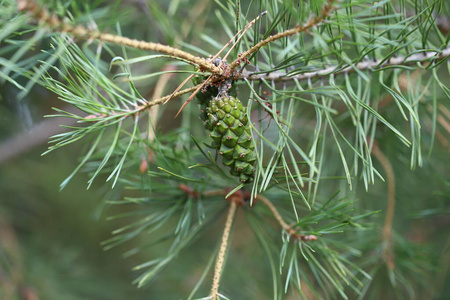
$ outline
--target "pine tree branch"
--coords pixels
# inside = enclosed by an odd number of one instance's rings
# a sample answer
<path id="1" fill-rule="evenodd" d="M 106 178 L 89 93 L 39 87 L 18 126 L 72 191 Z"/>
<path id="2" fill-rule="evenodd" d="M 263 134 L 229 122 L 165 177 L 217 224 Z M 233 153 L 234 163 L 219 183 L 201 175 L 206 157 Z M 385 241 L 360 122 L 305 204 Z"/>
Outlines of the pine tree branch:
<path id="1" fill-rule="evenodd" d="M 273 214 L 275 218 L 284 230 L 291 236 L 295 239 L 297 240 L 299 239 L 303 241 L 312 241 L 317 240 L 317 236 L 313 235 L 304 235 L 300 233 L 290 225 L 287 224 L 271 201 L 267 198 L 259 194 L 258 193 L 255 200 L 258 200 L 265 204 Z"/>
<path id="2" fill-rule="evenodd" d="M 231 39 L 224 45 L 220 51 L 215 54 L 212 58 L 208 60 L 214 63 L 221 53 L 234 41 L 233 45 L 220 61 L 218 68 L 225 70 L 223 76 L 220 76 L 220 74 L 215 74 L 215 76 L 212 74 L 205 80 L 203 82 L 199 87 L 185 102 L 181 107 L 175 117 L 176 118 L 181 112 L 184 108 L 193 98 L 200 90 L 207 86 L 212 79 L 218 79 L 218 81 L 223 81 L 222 77 L 226 78 L 235 77 L 237 73 L 232 71 L 225 62 L 228 56 L 237 44 L 237 43 L 244 35 L 253 24 L 263 16 L 266 15 L 267 11 L 264 12 L 247 24 L 243 30 L 239 30 L 232 39 Z M 182 86 L 193 78 L 194 74 L 185 79 L 183 83 L 179 86 L 171 96 L 164 104 L 172 98 L 174 93 L 178 91 Z"/>
<path id="3" fill-rule="evenodd" d="M 224 197 L 228 194 L 227 190 L 223 189 L 219 190 L 210 190 L 202 192 L 201 192 L 194 190 L 190 187 L 184 184 L 180 184 L 179 187 L 179 189 L 185 193 L 190 197 L 194 198 L 198 198 L 200 196 L 210 197 L 213 196 L 224 196 Z"/>
<path id="4" fill-rule="evenodd" d="M 386 212 L 386 216 L 382 233 L 382 240 L 386 243 L 385 248 L 385 254 L 387 262 L 388 268 L 392 271 L 395 267 L 393 252 L 392 229 L 394 216 L 395 206 L 395 176 L 392 165 L 389 160 L 380 149 L 376 143 L 372 150 L 372 154 L 378 159 L 386 173 L 386 177 L 388 188 L 388 203 Z"/>
<path id="5" fill-rule="evenodd" d="M 152 101 L 146 103 L 142 105 L 137 107 L 136 110 L 140 112 L 146 110 L 146 109 L 156 105 L 163 104 L 167 99 L 174 98 L 194 91 L 201 85 L 197 85 L 192 87 L 191 87 L 180 91 L 172 95 L 168 95 Z"/>
<path id="6" fill-rule="evenodd" d="M 232 38 L 224 47 L 225 49 L 230 42 L 234 41 L 233 45 L 222 59 L 221 66 L 226 60 L 226 59 L 230 54 L 232 50 L 236 47 L 238 43 L 249 29 L 256 23 L 259 19 L 267 14 L 267 11 L 263 11 L 263 12 L 250 22 Z M 237 66 L 239 61 L 245 60 L 245 57 L 240 56 L 239 59 L 235 60 Z M 235 68 L 230 65 L 228 70 L 232 70 Z M 239 36 L 239 37 L 236 36 L 240 35 Z"/>
<path id="7" fill-rule="evenodd" d="M 213 282 L 210 295 L 212 300 L 218 299 L 218 293 L 220 281 L 224 265 L 226 252 L 229 241 L 230 232 L 237 206 L 237 201 L 230 201 L 230 204 L 225 225 L 224 231 L 222 236 L 222 240 L 219 251 L 215 267 Z"/>
<path id="8" fill-rule="evenodd" d="M 361 71 L 368 70 L 376 71 L 387 67 L 404 66 L 412 65 L 417 63 L 426 62 L 434 62 L 450 58 L 450 46 L 440 51 L 430 51 L 407 55 L 403 56 L 393 57 L 389 59 L 381 59 L 373 61 L 365 61 L 349 66 L 333 66 L 323 69 L 319 69 L 316 71 L 293 75 L 290 75 L 285 72 L 268 72 L 263 74 L 260 72 L 251 72 L 244 70 L 238 77 L 238 79 L 255 80 L 280 81 L 303 80 L 324 77 L 332 75 L 339 75 L 351 73 L 357 70 Z"/>
<path id="9" fill-rule="evenodd" d="M 156 105 L 163 104 L 166 100 L 171 98 L 172 97 L 177 97 L 182 95 L 188 93 L 195 91 L 198 87 L 200 85 L 196 85 L 196 86 L 191 87 L 178 92 L 172 95 L 168 95 L 145 103 L 141 105 L 137 106 L 133 109 L 126 112 L 122 112 L 119 114 L 115 115 L 119 118 L 129 117 L 140 113 Z M 86 119 L 90 119 L 107 116 L 106 114 L 102 114 L 100 115 L 89 115 L 84 118 Z"/>
<path id="10" fill-rule="evenodd" d="M 316 72 L 311 72 L 290 76 L 282 72 L 272 72 L 268 74 L 256 74 L 246 71 L 239 75 L 236 79 L 257 80 L 280 81 L 299 80 L 303 80 L 328 76 L 331 74 L 335 75 L 340 74 L 347 74 L 355 71 L 356 70 L 375 70 L 391 66 L 404 66 L 422 62 L 436 61 L 446 59 L 450 56 L 450 46 L 440 51 L 432 51 L 398 57 L 393 57 L 385 61 L 381 60 L 361 62 L 353 66 L 349 66 L 341 69 L 337 66 L 333 66 Z M 143 111 L 155 105 L 163 104 L 171 99 L 197 90 L 202 84 L 197 85 L 157 99 L 145 103 L 145 104 L 138 106 L 130 112 L 130 116 Z M 99 116 L 89 116 L 86 118 L 93 118 Z M 122 113 L 119 117 L 123 117 Z"/>
<path id="11" fill-rule="evenodd" d="M 313 17 L 311 16 L 307 22 L 303 25 L 299 25 L 291 29 L 278 33 L 263 40 L 258 43 L 246 51 L 237 59 L 230 64 L 229 67 L 232 70 L 236 68 L 239 65 L 240 61 L 247 59 L 251 55 L 256 52 L 262 47 L 272 42 L 282 38 L 297 34 L 301 32 L 305 32 L 314 27 L 319 25 L 324 19 L 330 15 L 333 10 L 333 0 L 328 0 L 326 4 L 322 8 L 320 15 Z"/>
<path id="12" fill-rule="evenodd" d="M 165 45 L 157 43 L 141 41 L 107 33 L 102 33 L 98 31 L 88 29 L 80 25 L 74 26 L 59 19 L 59 17 L 50 13 L 44 8 L 39 7 L 34 1 L 28 0 L 20 0 L 18 3 L 18 9 L 23 12 L 27 12 L 39 22 L 48 25 L 53 30 L 57 29 L 63 32 L 68 33 L 75 37 L 86 39 L 97 39 L 106 42 L 110 42 L 114 44 L 123 45 L 144 50 L 148 50 L 163 53 L 186 60 L 198 66 L 202 70 L 209 71 L 213 73 L 221 74 L 223 71 L 212 63 L 202 58 L 193 55 L 185 51 Z"/>

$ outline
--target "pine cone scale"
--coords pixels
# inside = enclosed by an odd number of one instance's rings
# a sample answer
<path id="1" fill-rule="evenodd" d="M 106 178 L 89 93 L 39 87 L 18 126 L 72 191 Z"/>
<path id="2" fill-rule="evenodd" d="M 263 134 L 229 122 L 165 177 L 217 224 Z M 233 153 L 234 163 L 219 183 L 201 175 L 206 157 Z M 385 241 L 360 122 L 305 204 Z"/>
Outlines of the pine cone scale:
<path id="1" fill-rule="evenodd" d="M 254 145 L 252 141 L 251 131 L 248 125 L 248 120 L 245 109 L 239 99 L 231 96 L 225 96 L 211 99 L 202 113 L 202 118 L 205 122 L 205 128 L 211 131 L 210 136 L 213 140 L 212 147 L 217 149 L 222 158 L 223 164 L 230 167 L 230 174 L 238 177 L 242 183 L 248 183 L 252 181 L 254 176 L 256 156 L 254 152 Z"/>

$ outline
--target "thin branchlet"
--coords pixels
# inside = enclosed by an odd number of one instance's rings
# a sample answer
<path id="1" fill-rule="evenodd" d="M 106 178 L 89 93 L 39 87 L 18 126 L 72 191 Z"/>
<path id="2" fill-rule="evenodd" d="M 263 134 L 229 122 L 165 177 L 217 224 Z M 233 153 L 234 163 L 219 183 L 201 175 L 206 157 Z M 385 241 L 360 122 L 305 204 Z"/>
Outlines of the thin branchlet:
<path id="1" fill-rule="evenodd" d="M 211 62 L 219 68 L 224 71 L 223 74 L 218 74 L 210 75 L 202 84 L 185 102 L 179 110 L 175 117 L 179 115 L 184 108 L 193 98 L 200 90 L 209 84 L 211 80 L 215 79 L 220 82 L 225 78 L 228 80 L 232 77 L 236 77 L 237 72 L 233 72 L 233 70 L 229 68 L 225 61 L 228 56 L 237 44 L 237 43 L 244 35 L 249 28 L 258 20 L 268 12 L 265 11 L 262 13 L 245 26 L 244 30 L 239 30 L 232 39 L 230 39 L 215 56 L 208 60 L 208 62 Z M 233 40 L 235 40 L 234 44 L 225 55 L 222 59 L 219 59 L 219 55 L 231 44 Z M 174 93 L 180 89 L 185 83 L 191 79 L 195 75 L 191 75 L 180 85 Z M 166 102 L 172 98 L 171 96 Z M 219 63 L 215 62 L 219 61 Z"/>
<path id="2" fill-rule="evenodd" d="M 162 104 L 168 99 L 173 96 L 172 95 L 168 95 L 145 103 L 139 106 L 134 107 L 134 108 L 127 111 L 109 115 L 107 116 L 111 116 L 114 115 L 121 118 L 136 115 L 156 105 L 158 105 Z M 192 92 L 197 89 L 200 85 L 197 85 L 180 91 L 174 94 L 173 97 L 176 97 Z M 106 113 L 101 115 L 89 115 L 84 118 L 86 119 L 94 119 L 98 117 L 106 117 Z"/>
<path id="3" fill-rule="evenodd" d="M 271 201 L 267 198 L 259 194 L 259 195 L 256 196 L 256 200 L 260 201 L 267 206 L 283 229 L 292 237 L 296 240 L 309 241 L 313 241 L 317 240 L 317 236 L 313 235 L 305 235 L 301 233 L 298 232 L 298 230 L 287 224 Z"/>
<path id="4" fill-rule="evenodd" d="M 311 71 L 299 74 L 291 75 L 285 72 L 270 72 L 261 74 L 260 72 L 257 73 L 245 71 L 238 75 L 236 79 L 276 81 L 307 80 L 309 79 L 326 77 L 332 75 L 341 75 L 351 73 L 357 70 L 361 71 L 370 70 L 376 71 L 387 67 L 406 66 L 423 62 L 438 61 L 446 59 L 450 56 L 450 47 L 440 50 L 430 51 L 409 55 L 393 57 L 389 59 L 383 59 L 362 61 L 358 63 L 346 67 L 340 66 L 332 66 L 312 72 Z"/>
<path id="5" fill-rule="evenodd" d="M 74 37 L 86 39 L 97 39 L 101 41 L 108 42 L 115 44 L 128 46 L 134 48 L 164 53 L 174 57 L 185 59 L 193 64 L 197 65 L 200 69 L 214 73 L 220 74 L 224 71 L 203 58 L 200 58 L 182 50 L 158 43 L 147 42 L 102 32 L 88 29 L 80 25 L 75 26 L 63 21 L 57 16 L 48 12 L 45 8 L 39 7 L 34 1 L 26 0 L 20 0 L 18 3 L 18 10 L 28 13 L 40 23 L 45 24 L 53 30 L 56 29 L 69 34 Z"/>
<path id="6" fill-rule="evenodd" d="M 329 0 L 322 8 L 321 12 L 319 16 L 311 17 L 309 19 L 305 24 L 297 26 L 293 28 L 276 34 L 268 37 L 255 45 L 243 53 L 239 58 L 232 62 L 229 66 L 230 69 L 234 69 L 238 66 L 240 61 L 244 60 L 254 53 L 258 51 L 262 47 L 276 40 L 303 32 L 307 31 L 313 27 L 318 26 L 322 22 L 332 13 L 333 9 L 333 0 Z"/>

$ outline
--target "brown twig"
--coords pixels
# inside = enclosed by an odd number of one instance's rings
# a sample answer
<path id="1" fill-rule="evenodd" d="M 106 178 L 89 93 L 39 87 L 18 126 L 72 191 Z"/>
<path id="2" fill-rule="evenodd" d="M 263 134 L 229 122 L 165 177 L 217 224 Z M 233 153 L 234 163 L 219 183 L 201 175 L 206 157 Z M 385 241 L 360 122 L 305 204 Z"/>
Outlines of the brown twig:
<path id="1" fill-rule="evenodd" d="M 228 212 L 221 243 L 215 267 L 213 281 L 210 295 L 213 300 L 218 299 L 218 293 L 220 282 L 220 280 L 222 273 L 225 261 L 225 256 L 226 252 L 229 242 L 229 238 L 237 206 L 236 201 L 231 201 Z"/>
<path id="2" fill-rule="evenodd" d="M 225 70 L 223 76 L 220 76 L 220 74 L 211 74 L 207 79 L 203 81 L 199 88 L 194 91 L 184 103 L 176 114 L 175 118 L 181 113 L 184 108 L 193 98 L 198 92 L 209 84 L 211 80 L 217 76 L 219 76 L 218 81 L 221 82 L 225 79 L 236 76 L 235 72 L 229 71 L 232 70 L 226 67 L 229 66 L 225 63 L 226 59 L 231 52 L 237 44 L 237 43 L 254 23 L 267 13 L 266 10 L 257 17 L 245 26 L 244 30 L 239 30 L 232 39 L 231 39 L 223 46 L 221 50 L 214 55 L 208 62 L 212 62 L 214 64 L 216 59 L 231 43 L 235 38 L 236 40 L 233 45 L 221 60 L 219 64 L 218 63 L 218 68 Z M 180 86 L 176 89 L 174 93 L 183 87 L 190 79 L 194 77 L 194 74 L 186 78 Z M 165 101 L 164 104 L 169 101 L 173 97 L 172 97 Z"/>
<path id="3" fill-rule="evenodd" d="M 287 224 L 271 201 L 267 198 L 261 195 L 257 195 L 253 202 L 254 205 L 258 201 L 260 201 L 267 206 L 283 229 L 291 236 L 296 240 L 308 241 L 312 241 L 317 240 L 317 236 L 313 235 L 305 235 L 300 232 L 292 226 Z M 215 190 L 200 192 L 194 190 L 188 186 L 180 183 L 179 187 L 182 191 L 191 197 L 196 198 L 200 196 L 223 196 L 227 195 L 230 191 L 230 189 Z M 230 204 L 233 203 L 240 206 L 250 202 L 251 193 L 247 191 L 241 189 L 236 191 L 226 199 Z"/>
<path id="4" fill-rule="evenodd" d="M 278 33 L 263 40 L 258 43 L 243 53 L 240 57 L 230 64 L 229 68 L 232 70 L 237 67 L 239 60 L 246 59 L 251 55 L 256 52 L 262 47 L 276 40 L 306 31 L 315 26 L 319 25 L 327 17 L 331 14 L 333 6 L 333 0 L 328 0 L 326 4 L 322 7 L 321 14 L 315 17 L 310 17 L 308 21 L 303 25 L 299 25 L 293 28 L 280 33 Z"/>
<path id="5" fill-rule="evenodd" d="M 308 241 L 312 241 L 317 240 L 317 236 L 313 235 L 304 235 L 300 233 L 290 225 L 287 224 L 271 201 L 267 198 L 261 195 L 257 195 L 256 198 L 258 200 L 265 204 L 267 206 L 283 229 L 291 236 L 296 240 Z"/>
<path id="6" fill-rule="evenodd" d="M 169 95 L 150 101 L 140 106 L 136 107 L 133 111 L 133 113 L 135 113 L 143 111 L 153 106 L 161 104 L 171 97 L 171 95 Z M 177 97 L 191 92 L 196 90 L 197 89 L 199 85 L 197 85 L 180 91 L 176 93 L 175 93 L 173 97 Z"/>
<path id="7" fill-rule="evenodd" d="M 406 66 L 415 64 L 419 62 L 438 61 L 443 59 L 447 59 L 450 55 L 450 47 L 437 51 L 429 51 L 411 55 L 392 57 L 390 59 L 386 60 L 363 61 L 353 65 L 345 67 L 339 66 L 332 66 L 314 71 L 293 75 L 283 72 L 273 72 L 261 74 L 262 73 L 254 74 L 253 72 L 245 71 L 238 75 L 237 79 L 257 80 L 278 81 L 305 80 L 333 75 L 339 75 L 351 73 L 357 70 L 361 71 L 368 70 L 376 71 L 376 70 L 391 66 Z"/>
<path id="8" fill-rule="evenodd" d="M 102 114 L 89 115 L 83 118 L 86 120 L 92 119 L 92 121 L 97 121 L 96 119 L 100 117 L 101 118 L 108 116 L 114 116 L 118 118 L 122 118 L 140 114 L 142 112 L 156 105 L 162 104 L 168 99 L 172 96 L 171 95 L 169 95 L 147 102 L 139 106 L 137 106 L 124 113 L 125 112 L 118 113 L 116 114 L 112 113 L 108 115 L 104 113 Z M 199 85 L 194 86 L 175 93 L 174 97 L 177 97 L 193 91 L 197 89 Z"/>
<path id="9" fill-rule="evenodd" d="M 172 93 L 168 99 L 163 102 L 163 104 L 165 104 L 172 99 L 173 99 L 175 94 L 191 79 L 196 75 L 194 74 L 193 74 L 189 76 L 172 92 Z"/>
<path id="10" fill-rule="evenodd" d="M 208 84 L 212 77 L 212 75 L 210 75 L 207 79 L 202 82 L 202 83 L 184 103 L 179 110 L 176 115 L 175 118 L 179 115 L 184 108 L 201 89 Z M 195 76 L 195 74 L 192 74 L 183 81 L 170 96 L 167 100 L 165 100 L 163 104 L 165 104 L 173 98 L 175 93 L 179 91 L 185 84 Z M 220 51 L 216 53 L 213 57 L 208 60 L 208 62 L 214 62 L 217 57 L 222 53 L 231 42 L 240 32 L 239 32 L 233 37 L 234 38 L 229 40 L 229 42 L 224 45 Z M 224 60 L 227 58 L 225 56 L 222 62 L 217 66 L 221 69 Z"/>
<path id="11" fill-rule="evenodd" d="M 194 91 L 183 104 L 180 108 L 175 116 L 175 119 L 180 114 L 185 107 L 202 88 L 206 86 L 209 80 L 211 79 L 212 75 L 210 75 L 207 79 L 200 84 L 198 86 Z M 188 79 L 192 78 L 192 75 L 188 78 Z"/>
<path id="12" fill-rule="evenodd" d="M 224 197 L 229 194 L 232 189 L 228 188 L 217 190 L 210 190 L 202 192 L 197 191 L 188 186 L 184 184 L 180 184 L 179 189 L 186 193 L 189 197 L 196 198 L 202 196 L 207 197 L 218 196 L 222 196 Z M 225 199 L 229 202 L 235 202 L 237 205 L 242 206 L 245 204 L 251 203 L 250 202 L 251 193 L 248 191 L 243 191 L 241 188 L 229 196 L 229 197 Z"/>
<path id="13" fill-rule="evenodd" d="M 375 144 L 372 150 L 372 154 L 378 159 L 386 173 L 386 177 L 388 188 L 388 201 L 386 213 L 386 216 L 382 233 L 382 240 L 386 243 L 385 252 L 388 268 L 392 270 L 395 268 L 393 253 L 392 234 L 392 229 L 394 216 L 395 206 L 395 176 L 392 165 L 389 160 L 379 148 L 377 144 Z"/>
<path id="14" fill-rule="evenodd" d="M 239 41 L 245 34 L 259 19 L 267 14 L 267 11 L 264 11 L 254 19 L 246 25 L 242 31 L 242 33 L 238 32 L 232 40 L 240 33 L 240 35 L 235 41 L 233 45 L 226 54 L 223 59 L 224 62 L 226 59 L 237 44 Z M 230 70 L 233 70 L 232 63 L 229 67 Z M 240 60 L 244 59 L 246 58 L 242 56 L 240 56 Z"/>
<path id="15" fill-rule="evenodd" d="M 48 12 L 45 8 L 39 7 L 34 1 L 28 0 L 18 0 L 18 8 L 20 11 L 27 12 L 40 22 L 47 25 L 53 29 L 58 29 L 64 32 L 71 34 L 72 36 L 87 39 L 97 39 L 106 42 L 110 42 L 115 44 L 128 46 L 130 47 L 164 53 L 175 57 L 184 59 L 198 66 L 203 70 L 209 71 L 213 73 L 221 74 L 222 70 L 213 64 L 202 58 L 193 55 L 185 51 L 162 44 L 137 40 L 111 34 L 88 29 L 80 25 L 75 26 L 63 21 L 57 16 Z"/>

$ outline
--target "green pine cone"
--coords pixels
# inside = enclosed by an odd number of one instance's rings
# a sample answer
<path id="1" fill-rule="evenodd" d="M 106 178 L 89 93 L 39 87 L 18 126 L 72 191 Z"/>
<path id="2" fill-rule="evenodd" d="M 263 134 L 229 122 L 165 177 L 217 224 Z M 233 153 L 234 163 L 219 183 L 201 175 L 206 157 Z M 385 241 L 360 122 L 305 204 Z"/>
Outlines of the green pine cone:
<path id="1" fill-rule="evenodd" d="M 254 177 L 256 156 L 254 149 L 254 145 L 252 142 L 251 130 L 248 124 L 248 120 L 245 109 L 239 99 L 231 96 L 225 96 L 211 99 L 206 107 L 206 109 L 202 114 L 202 119 L 204 119 L 206 129 L 210 131 L 210 137 L 213 139 L 212 146 L 218 150 L 223 159 L 223 163 L 231 168 L 230 174 L 234 176 L 238 176 L 240 181 L 244 183 L 252 182 Z"/>

